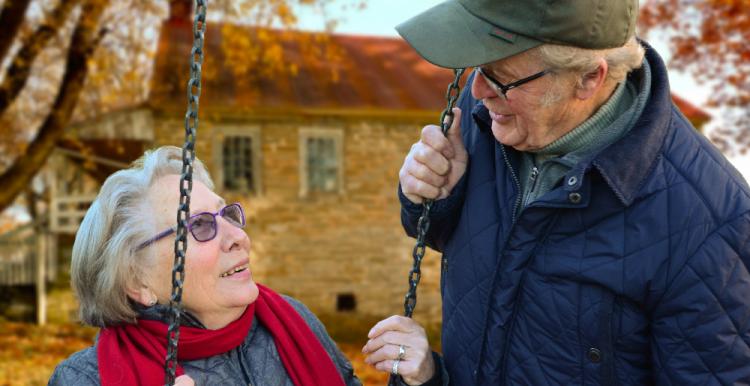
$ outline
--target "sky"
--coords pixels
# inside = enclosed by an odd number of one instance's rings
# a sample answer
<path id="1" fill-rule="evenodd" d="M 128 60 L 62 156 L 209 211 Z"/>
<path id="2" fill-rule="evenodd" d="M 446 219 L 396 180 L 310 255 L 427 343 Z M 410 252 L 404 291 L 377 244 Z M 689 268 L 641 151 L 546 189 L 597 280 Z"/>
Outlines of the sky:
<path id="1" fill-rule="evenodd" d="M 357 0 L 331 0 L 325 11 L 328 17 L 340 20 L 335 29 L 335 33 L 387 36 L 399 37 L 394 27 L 413 16 L 429 8 L 442 2 L 442 0 L 372 0 L 366 1 L 365 7 L 361 9 L 350 6 Z M 673 92 L 699 107 L 703 107 L 711 91 L 708 86 L 698 84 L 691 76 L 674 71 L 669 71 L 670 84 Z M 311 11 L 310 7 L 301 7 L 298 14 L 299 18 L 299 28 L 306 30 L 321 30 L 323 26 L 322 15 L 318 12 Z M 749 181 L 750 179 L 750 155 L 743 157 L 730 158 L 730 160 Z M 648 41 L 665 60 L 669 60 L 669 52 L 668 45 L 663 41 Z M 718 111 L 711 110 L 711 115 L 717 115 Z"/>

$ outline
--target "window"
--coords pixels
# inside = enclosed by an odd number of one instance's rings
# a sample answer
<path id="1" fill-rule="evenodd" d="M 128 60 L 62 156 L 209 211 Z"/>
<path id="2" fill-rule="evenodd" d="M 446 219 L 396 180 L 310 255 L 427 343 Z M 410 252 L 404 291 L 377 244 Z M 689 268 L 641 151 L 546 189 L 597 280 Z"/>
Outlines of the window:
<path id="1" fill-rule="evenodd" d="M 311 192 L 332 193 L 343 193 L 343 186 L 342 179 L 343 175 L 342 156 L 342 132 L 338 130 L 302 129 L 300 133 L 301 195 L 306 195 Z"/>
<path id="2" fill-rule="evenodd" d="M 216 160 L 214 164 L 215 168 L 216 184 L 220 189 L 230 191 L 260 193 L 260 151 L 259 136 L 257 128 L 223 128 L 218 130 L 224 134 L 217 136 L 218 140 L 215 147 Z"/>

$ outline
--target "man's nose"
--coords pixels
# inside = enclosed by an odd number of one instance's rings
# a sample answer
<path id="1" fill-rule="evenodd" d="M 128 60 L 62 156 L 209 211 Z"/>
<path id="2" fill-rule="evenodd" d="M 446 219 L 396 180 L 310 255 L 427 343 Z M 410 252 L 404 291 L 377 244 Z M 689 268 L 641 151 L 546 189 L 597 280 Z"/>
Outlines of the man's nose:
<path id="1" fill-rule="evenodd" d="M 489 85 L 486 79 L 477 72 L 475 70 L 475 75 L 471 87 L 471 92 L 474 99 L 479 100 L 496 97 L 498 97 L 498 95 L 494 90 L 491 85 Z"/>

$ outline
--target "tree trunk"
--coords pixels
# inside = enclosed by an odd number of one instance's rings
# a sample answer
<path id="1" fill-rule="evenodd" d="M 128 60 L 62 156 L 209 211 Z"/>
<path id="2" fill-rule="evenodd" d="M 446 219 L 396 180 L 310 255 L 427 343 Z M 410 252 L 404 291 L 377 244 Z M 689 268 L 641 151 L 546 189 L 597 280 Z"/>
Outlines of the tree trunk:
<path id="1" fill-rule="evenodd" d="M 22 192 L 30 182 L 34 175 L 41 169 L 54 148 L 56 143 L 63 135 L 72 115 L 87 75 L 87 61 L 102 37 L 98 30 L 98 23 L 106 4 L 104 0 L 87 0 L 84 4 L 80 18 L 73 33 L 64 74 L 60 89 L 52 108 L 48 114 L 34 140 L 30 143 L 25 155 L 17 158 L 14 162 L 0 177 L 0 204 L 0 212 L 12 204 L 16 196 Z"/>

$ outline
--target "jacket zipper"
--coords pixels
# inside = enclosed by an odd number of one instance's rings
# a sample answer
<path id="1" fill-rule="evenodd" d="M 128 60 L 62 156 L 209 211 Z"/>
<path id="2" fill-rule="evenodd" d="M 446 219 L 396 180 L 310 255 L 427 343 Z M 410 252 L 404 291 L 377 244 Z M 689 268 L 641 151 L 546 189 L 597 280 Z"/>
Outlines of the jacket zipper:
<path id="1" fill-rule="evenodd" d="M 520 181 L 515 172 L 508 158 L 504 145 L 500 145 L 504 160 L 515 184 L 516 190 L 516 197 L 515 204 L 512 210 L 511 224 L 510 229 L 502 245 L 501 253 L 505 248 L 516 221 L 516 211 L 520 208 L 522 191 L 521 193 Z M 486 331 L 489 320 L 489 310 L 486 316 L 483 332 L 482 331 L 483 336 L 482 345 L 480 349 L 480 354 L 474 372 L 474 378 L 475 382 L 479 383 L 478 374 L 481 368 L 481 364 L 483 360 L 484 353 L 487 342 Z M 497 257 L 501 260 L 497 264 L 497 268 L 494 273 L 491 288 L 494 288 L 497 278 L 502 266 L 502 261 L 501 257 Z"/>
<path id="2" fill-rule="evenodd" d="M 528 194 L 524 197 L 522 197 L 523 205 L 525 207 L 529 205 L 532 199 L 532 196 L 535 190 L 537 178 L 540 173 L 539 168 L 535 166 L 533 166 L 530 174 L 529 179 L 530 186 Z"/>
<path id="3" fill-rule="evenodd" d="M 516 221 L 516 212 L 521 204 L 521 198 L 522 193 L 521 190 L 520 181 L 515 172 L 507 156 L 504 145 L 501 145 L 501 149 L 505 163 L 509 170 L 516 187 L 516 201 L 512 211 L 512 217 L 511 230 Z"/>

